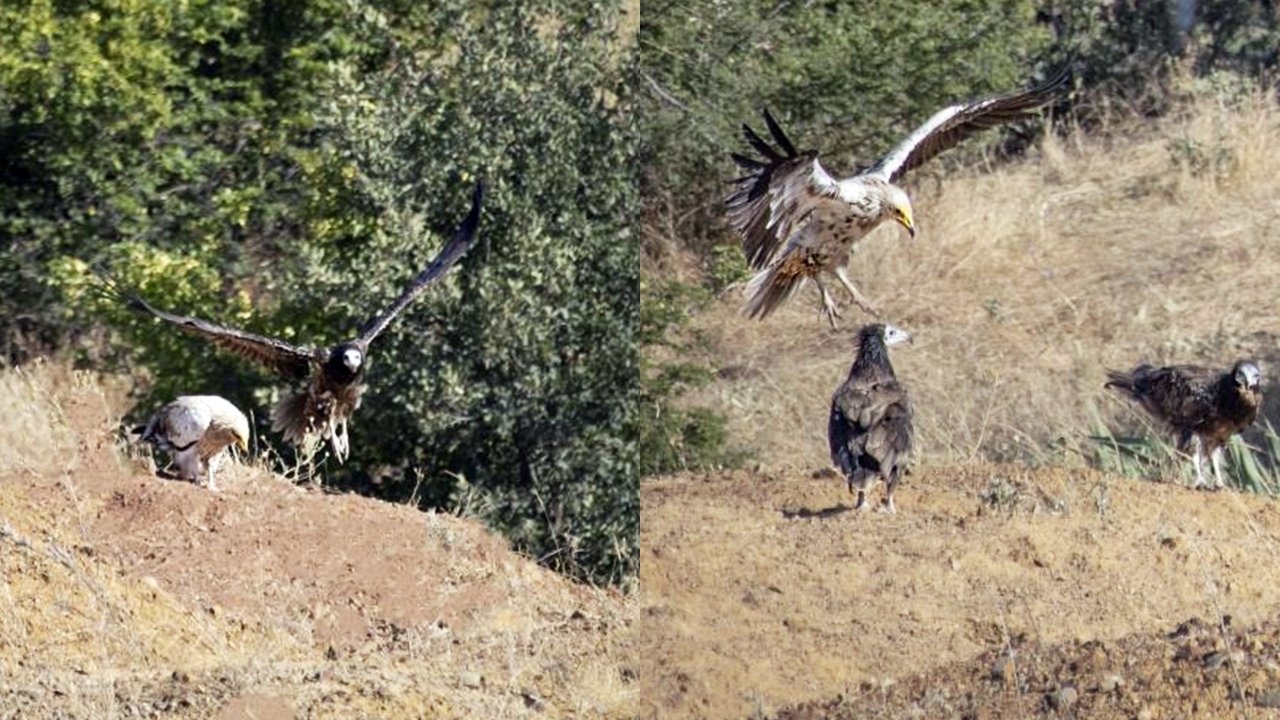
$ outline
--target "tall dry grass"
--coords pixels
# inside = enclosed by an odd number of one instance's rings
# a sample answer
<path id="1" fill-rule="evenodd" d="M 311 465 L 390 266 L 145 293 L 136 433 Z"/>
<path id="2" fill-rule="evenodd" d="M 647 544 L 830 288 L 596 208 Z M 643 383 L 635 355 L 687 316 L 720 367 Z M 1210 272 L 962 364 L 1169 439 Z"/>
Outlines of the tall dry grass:
<path id="1" fill-rule="evenodd" d="M 894 352 L 894 364 L 914 395 L 918 449 L 925 462 L 963 462 L 980 458 L 1042 462 L 1077 462 L 1093 453 L 1089 436 L 1098 421 L 1121 433 L 1145 426 L 1136 412 L 1103 391 L 1104 369 L 1147 362 L 1194 362 L 1227 365 L 1241 355 L 1261 360 L 1267 391 L 1276 396 L 1280 238 L 1280 107 L 1260 96 L 1232 106 L 1207 100 L 1174 117 L 1114 130 L 1104 136 L 1049 138 L 1025 161 L 977 170 L 936 183 L 919 174 L 912 191 L 920 233 L 913 241 L 895 228 L 883 228 L 865 242 L 850 262 L 852 276 L 888 320 L 914 332 L 916 345 Z M 840 331 L 832 331 L 818 320 L 816 291 L 808 290 L 763 324 L 740 317 L 741 294 L 733 289 L 695 320 L 706 340 L 707 360 L 720 369 L 719 379 L 688 399 L 726 412 L 733 441 L 754 450 L 765 464 L 816 466 L 827 462 L 825 434 L 829 397 L 849 369 L 855 328 L 869 319 L 850 309 Z M 1277 425 L 1277 402 L 1268 401 L 1266 415 Z"/>

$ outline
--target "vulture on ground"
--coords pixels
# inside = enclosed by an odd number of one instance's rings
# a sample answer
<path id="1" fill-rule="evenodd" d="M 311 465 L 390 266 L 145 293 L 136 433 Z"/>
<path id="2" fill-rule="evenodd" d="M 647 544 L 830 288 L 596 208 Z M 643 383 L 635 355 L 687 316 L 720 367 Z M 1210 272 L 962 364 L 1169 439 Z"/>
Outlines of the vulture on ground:
<path id="1" fill-rule="evenodd" d="M 885 510 L 896 513 L 893 494 L 901 475 L 906 469 L 913 440 L 912 410 L 906 389 L 898 382 L 888 356 L 887 348 L 911 340 L 909 333 L 891 325 L 871 324 L 863 327 L 858 336 L 857 356 L 848 376 L 833 396 L 828 431 L 832 463 L 846 476 L 850 493 L 857 489 L 856 509 L 865 509 L 865 493 L 879 479 L 886 483 Z"/>
<path id="2" fill-rule="evenodd" d="M 171 454 L 171 464 L 176 464 L 179 478 L 199 483 L 201 476 L 205 476 L 208 489 L 217 492 L 215 474 L 230 446 L 235 445 L 246 451 L 249 437 L 249 422 L 245 415 L 230 402 L 219 396 L 195 395 L 179 397 L 153 414 L 146 424 L 132 429 L 141 439 Z"/>
<path id="3" fill-rule="evenodd" d="M 1143 364 L 1127 372 L 1107 370 L 1108 381 L 1105 385 L 1139 404 L 1151 415 L 1176 433 L 1176 449 L 1185 455 L 1194 444 L 1192 452 L 1196 475 L 1195 488 L 1204 487 L 1205 481 L 1202 467 L 1205 454 L 1212 459 L 1215 487 L 1223 487 L 1221 468 L 1222 449 L 1232 436 L 1253 423 L 1261 405 L 1261 371 L 1255 363 L 1241 360 L 1228 371 L 1189 365 L 1159 367 Z"/>

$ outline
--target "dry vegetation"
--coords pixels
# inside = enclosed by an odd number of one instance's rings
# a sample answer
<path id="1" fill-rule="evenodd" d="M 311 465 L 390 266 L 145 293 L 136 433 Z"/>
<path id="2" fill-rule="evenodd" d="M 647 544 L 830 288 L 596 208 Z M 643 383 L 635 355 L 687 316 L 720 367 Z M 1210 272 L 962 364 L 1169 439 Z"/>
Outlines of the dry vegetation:
<path id="1" fill-rule="evenodd" d="M 917 344 L 894 354 L 894 363 L 914 394 L 919 450 L 925 462 L 964 462 L 977 458 L 1079 464 L 1095 412 L 1113 428 L 1134 428 L 1140 421 L 1130 409 L 1102 392 L 1104 367 L 1128 367 L 1140 361 L 1229 363 L 1239 356 L 1253 356 L 1263 363 L 1269 419 L 1276 420 L 1275 278 L 1280 277 L 1280 154 L 1280 109 L 1270 100 L 1252 99 L 1234 106 L 1208 101 L 1159 122 L 1047 140 L 1023 162 L 984 167 L 937 182 L 917 173 L 912 191 L 920 234 L 912 241 L 896 228 L 881 228 L 851 261 L 852 276 L 889 320 L 914 332 Z M 808 290 L 763 324 L 740 317 L 741 294 L 733 288 L 693 320 L 718 379 L 688 399 L 694 404 L 709 405 L 729 416 L 730 441 L 753 450 L 765 466 L 812 464 L 826 457 L 825 423 L 829 398 L 852 362 L 852 332 L 867 319 L 851 309 L 839 331 L 830 331 L 817 317 L 816 291 Z"/>
<path id="2" fill-rule="evenodd" d="M 120 395 L 92 376 L 41 365 L 0 375 L 0 527 L 0 717 L 171 718 L 316 717 L 624 717 L 637 701 L 630 635 L 634 603 L 618 593 L 576 585 L 512 552 L 503 540 L 472 519 L 427 513 L 349 495 L 328 495 L 296 487 L 251 464 L 224 468 L 224 491 L 216 495 L 188 483 L 157 480 L 146 462 L 120 444 Z"/>

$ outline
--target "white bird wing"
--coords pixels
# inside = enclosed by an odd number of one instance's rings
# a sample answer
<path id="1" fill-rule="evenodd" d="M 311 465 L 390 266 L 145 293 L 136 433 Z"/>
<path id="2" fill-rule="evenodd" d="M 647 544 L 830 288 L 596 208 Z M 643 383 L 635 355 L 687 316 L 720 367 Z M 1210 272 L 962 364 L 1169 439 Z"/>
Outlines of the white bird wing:
<path id="1" fill-rule="evenodd" d="M 978 131 L 1033 117 L 1038 109 L 1052 102 L 1068 87 L 1069 73 L 1064 71 L 1051 80 L 1027 90 L 991 96 L 965 103 L 955 104 L 938 111 L 888 154 L 863 174 L 877 176 L 888 182 L 894 182 L 897 178 L 958 144 Z"/>
<path id="2" fill-rule="evenodd" d="M 819 162 L 817 150 L 797 151 L 769 112 L 765 109 L 764 116 L 768 129 L 777 147 L 772 146 L 747 125 L 742 128 L 744 137 L 763 158 L 759 159 L 733 152 L 731 156 L 748 174 L 731 181 L 736 187 L 726 199 L 729 221 L 741 236 L 743 250 L 749 265 L 757 271 L 768 266 L 791 236 L 804 225 L 814 210 L 840 204 L 838 183 Z"/>
<path id="3" fill-rule="evenodd" d="M 197 397 L 185 396 L 179 398 L 162 409 L 161 429 L 164 437 L 174 449 L 180 451 L 188 449 L 200 441 L 211 423 L 213 414 L 211 408 Z"/>

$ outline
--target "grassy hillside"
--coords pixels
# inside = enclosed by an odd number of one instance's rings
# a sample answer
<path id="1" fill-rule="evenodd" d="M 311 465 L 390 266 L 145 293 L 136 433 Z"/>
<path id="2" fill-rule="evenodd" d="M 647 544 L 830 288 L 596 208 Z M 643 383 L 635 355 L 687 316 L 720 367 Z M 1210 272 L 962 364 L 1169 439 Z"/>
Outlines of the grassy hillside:
<path id="1" fill-rule="evenodd" d="M 100 378 L 45 365 L 0 373 L 0 448 L 0 666 L 0 706 L 7 716 L 30 718 L 387 717 L 628 717 L 637 699 L 630 632 L 635 605 L 619 593 L 578 585 L 518 554 L 476 519 L 432 513 L 351 495 L 324 494 L 296 487 L 255 464 L 232 464 L 219 479 L 222 493 L 155 477 L 149 458 L 121 443 L 120 394 Z"/>
<path id="2" fill-rule="evenodd" d="M 895 352 L 892 360 L 914 396 L 919 454 L 925 463 L 991 460 L 1077 465 L 1094 459 L 1096 445 L 1087 438 L 1104 426 L 1119 433 L 1150 432 L 1137 414 L 1102 390 L 1105 367 L 1128 367 L 1140 361 L 1228 364 L 1240 356 L 1256 357 L 1263 364 L 1267 418 L 1277 422 L 1275 280 L 1280 274 L 1280 236 L 1273 230 L 1280 213 L 1280 157 L 1268 150 L 1280 142 L 1280 111 L 1270 99 L 1210 100 L 1156 122 L 1126 124 L 1103 132 L 1047 139 L 1023 161 L 978 168 L 937 182 L 924 172 L 911 177 L 919 234 L 914 240 L 888 226 L 866 240 L 850 263 L 852 277 L 888 320 L 913 332 L 916 345 Z M 740 317 L 741 287 L 737 284 L 692 316 L 689 357 L 713 367 L 714 380 L 685 399 L 692 405 L 709 407 L 727 416 L 729 442 L 752 452 L 765 465 L 812 465 L 827 457 L 825 431 L 829 397 L 852 363 L 854 332 L 867 318 L 850 309 L 837 332 L 818 320 L 816 289 L 809 289 L 764 323 Z"/>

